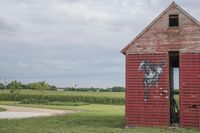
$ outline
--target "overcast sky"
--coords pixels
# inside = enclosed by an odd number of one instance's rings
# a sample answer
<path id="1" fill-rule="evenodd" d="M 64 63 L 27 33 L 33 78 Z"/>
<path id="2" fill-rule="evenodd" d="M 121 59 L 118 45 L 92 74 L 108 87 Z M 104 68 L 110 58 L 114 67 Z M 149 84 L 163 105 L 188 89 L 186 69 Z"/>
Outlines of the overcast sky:
<path id="1" fill-rule="evenodd" d="M 124 86 L 125 78 L 124 56 L 119 51 L 124 47 L 157 16 L 173 1 L 169 0 L 0 0 L 0 73 L 1 83 L 4 77 L 7 77 L 8 81 L 17 80 L 27 83 L 27 82 L 40 81 L 44 80 L 57 86 L 68 86 L 75 82 L 80 87 L 99 87 Z M 200 20 L 200 16 L 199 11 L 200 1 L 194 0 L 177 0 L 176 2 L 193 16 Z"/>

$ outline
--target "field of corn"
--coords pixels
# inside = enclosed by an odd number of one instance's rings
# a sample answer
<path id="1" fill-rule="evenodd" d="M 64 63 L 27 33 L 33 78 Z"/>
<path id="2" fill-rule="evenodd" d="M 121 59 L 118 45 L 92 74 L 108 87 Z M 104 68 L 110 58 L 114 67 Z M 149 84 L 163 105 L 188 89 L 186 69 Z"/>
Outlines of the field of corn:
<path id="1" fill-rule="evenodd" d="M 18 101 L 25 101 L 29 100 L 34 101 L 39 100 L 39 99 L 44 101 L 45 102 L 83 102 L 87 103 L 104 104 L 122 105 L 125 103 L 124 92 L 81 92 L 63 91 L 44 91 L 42 94 L 41 91 L 35 90 L 22 90 L 18 95 L 16 99 Z M 8 91 L 2 91 L 4 90 L 0 91 L 0 101 L 11 101 L 15 100 L 15 97 Z M 37 101 L 40 102 L 42 101 Z"/>

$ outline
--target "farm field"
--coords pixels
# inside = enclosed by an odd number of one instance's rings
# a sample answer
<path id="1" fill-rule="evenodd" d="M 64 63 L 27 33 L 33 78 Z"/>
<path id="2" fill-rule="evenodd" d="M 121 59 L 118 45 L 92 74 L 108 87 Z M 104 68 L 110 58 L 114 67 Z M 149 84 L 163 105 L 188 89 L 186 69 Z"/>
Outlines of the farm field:
<path id="1" fill-rule="evenodd" d="M 124 129 L 124 120 L 123 122 L 124 114 L 124 105 L 113 105 L 93 104 L 82 106 L 59 106 L 45 105 L 44 108 L 58 109 L 71 110 L 79 110 L 82 112 L 73 114 L 68 114 L 61 116 L 42 117 L 38 118 L 30 118 L 14 120 L 14 119 L 9 120 L 5 119 L 0 119 L 0 133 L 95 133 L 148 133 L 189 133 L 197 133 L 200 131 L 197 129 L 184 129 L 180 128 L 176 129 L 166 128 L 155 128 L 141 127 L 126 129 Z M 15 104 L 18 106 L 41 107 L 41 105 L 21 104 Z M 0 101 L 0 104 L 12 105 L 15 103 L 12 101 Z"/>
<path id="2" fill-rule="evenodd" d="M 107 97 L 124 97 L 125 93 L 123 92 L 83 92 L 67 91 L 56 91 L 46 90 L 44 91 L 45 95 L 73 95 L 88 96 L 92 96 Z M 20 94 L 41 94 L 41 91 L 37 90 L 21 90 Z M 0 90 L 0 93 L 10 93 L 9 90 L 5 91 L 4 90 Z"/>
<path id="3" fill-rule="evenodd" d="M 176 129 L 166 128 L 159 128 L 153 127 L 155 128 L 145 127 L 139 127 L 127 129 L 124 128 L 124 112 L 125 108 L 124 105 L 116 105 L 94 104 L 89 104 L 78 106 L 51 105 L 31 104 L 21 104 L 20 101 L 15 102 L 13 101 L 0 101 L 0 105 L 10 105 L 30 107 L 45 108 L 53 109 L 68 110 L 78 110 L 82 112 L 78 113 L 72 114 L 67 114 L 60 116 L 55 116 L 35 118 L 17 119 L 0 119 L 0 133 L 59 133 L 95 133 L 93 132 L 100 133 L 147 133 L 145 132 L 152 133 L 189 133 L 196 133 L 200 131 L 197 129 L 186 129 L 180 128 Z M 49 91 L 45 91 L 45 95 L 78 95 L 104 97 L 117 97 L 124 98 L 124 92 L 117 93 L 119 92 L 65 92 Z M 26 91 L 28 90 L 20 92 L 23 94 L 40 94 L 40 91 Z M 2 91 L 0 93 L 10 93 L 6 92 Z M 178 100 L 178 95 L 174 98 Z"/>
<path id="4" fill-rule="evenodd" d="M 23 90 L 16 96 L 17 95 L 13 95 L 7 90 L 6 92 L 2 90 L 1 92 L 0 90 L 0 101 L 10 101 L 14 100 L 19 101 L 27 101 L 24 103 L 30 103 L 30 101 L 39 103 L 43 102 L 47 103 L 52 102 L 81 102 L 95 104 L 99 104 L 124 105 L 125 101 L 125 99 L 124 92 L 82 92 L 63 91 L 43 91 L 43 92 L 36 90 Z"/>

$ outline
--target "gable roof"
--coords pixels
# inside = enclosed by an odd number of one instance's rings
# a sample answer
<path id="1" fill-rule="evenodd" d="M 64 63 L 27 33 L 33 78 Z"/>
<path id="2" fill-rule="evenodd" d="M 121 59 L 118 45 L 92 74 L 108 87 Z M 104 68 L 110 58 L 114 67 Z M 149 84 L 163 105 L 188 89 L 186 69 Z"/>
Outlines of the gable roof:
<path id="1" fill-rule="evenodd" d="M 174 2 L 172 2 L 162 13 L 147 26 L 142 32 L 138 35 L 125 47 L 121 50 L 121 53 L 125 54 L 126 50 L 132 45 L 133 45 L 133 43 L 137 40 L 150 28 L 154 25 L 157 21 L 158 20 L 167 12 L 173 7 L 174 7 L 183 14 L 185 15 L 199 26 L 200 26 L 200 22 L 193 17 L 182 8 Z"/>

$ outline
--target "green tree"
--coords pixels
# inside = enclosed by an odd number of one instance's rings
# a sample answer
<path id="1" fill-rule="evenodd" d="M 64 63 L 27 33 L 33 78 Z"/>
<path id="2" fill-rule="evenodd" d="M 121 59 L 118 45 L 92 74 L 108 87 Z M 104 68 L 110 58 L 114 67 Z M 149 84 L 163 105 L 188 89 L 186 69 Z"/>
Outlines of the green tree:
<path id="1" fill-rule="evenodd" d="M 107 89 L 112 91 L 113 92 L 125 92 L 125 88 L 123 87 L 117 86 L 115 86 L 111 88 L 107 88 Z"/>
<path id="2" fill-rule="evenodd" d="M 53 91 L 57 90 L 57 87 L 53 85 L 49 85 L 49 89 L 51 90 L 55 90 Z"/>
<path id="3" fill-rule="evenodd" d="M 44 91 L 49 89 L 49 86 L 47 82 L 43 81 L 42 82 L 38 82 L 39 86 L 40 86 L 39 90 L 40 90 L 42 94 L 43 101 L 42 108 L 44 106 L 45 102 Z"/>
<path id="4" fill-rule="evenodd" d="M 16 79 L 14 82 L 13 80 L 10 84 L 9 88 L 10 92 L 14 98 L 15 99 L 15 103 L 16 105 L 17 98 L 19 95 L 22 88 L 22 83 L 17 81 Z"/>
<path id="5" fill-rule="evenodd" d="M 2 83 L 0 83 L 0 89 L 5 89 L 4 84 Z"/>
<path id="6" fill-rule="evenodd" d="M 43 81 L 39 82 L 29 83 L 27 86 L 28 89 L 39 90 L 43 91 L 46 90 L 50 89 L 50 88 L 47 82 L 46 81 Z"/>

